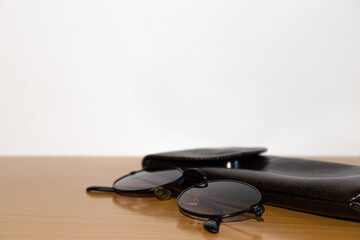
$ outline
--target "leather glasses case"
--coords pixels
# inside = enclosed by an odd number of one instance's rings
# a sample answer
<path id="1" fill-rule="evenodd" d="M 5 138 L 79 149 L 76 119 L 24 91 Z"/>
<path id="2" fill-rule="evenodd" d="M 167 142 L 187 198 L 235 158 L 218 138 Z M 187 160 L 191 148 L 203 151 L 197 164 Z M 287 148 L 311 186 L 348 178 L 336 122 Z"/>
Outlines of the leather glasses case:
<path id="1" fill-rule="evenodd" d="M 231 148 L 214 148 L 194 149 L 161 153 L 147 155 L 143 160 L 143 169 L 167 167 L 179 167 L 183 169 L 197 167 L 204 171 L 207 175 L 208 179 L 230 179 L 242 181 L 250 184 L 258 188 L 263 197 L 263 203 L 327 216 L 345 218 L 355 220 L 360 220 L 360 166 L 356 166 L 343 164 L 294 158 L 260 155 L 267 150 L 264 148 L 248 148 L 235 147 Z"/>

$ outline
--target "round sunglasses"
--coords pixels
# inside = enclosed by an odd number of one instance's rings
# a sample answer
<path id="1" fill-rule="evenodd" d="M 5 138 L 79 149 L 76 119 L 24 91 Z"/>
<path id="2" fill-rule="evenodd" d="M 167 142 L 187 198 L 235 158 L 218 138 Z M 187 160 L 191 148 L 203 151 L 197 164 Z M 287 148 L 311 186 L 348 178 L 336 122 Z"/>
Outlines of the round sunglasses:
<path id="1" fill-rule="evenodd" d="M 253 186 L 243 182 L 232 180 L 208 180 L 205 173 L 199 169 L 193 168 L 182 170 L 175 167 L 170 169 L 151 169 L 136 171 L 130 173 L 114 181 L 112 187 L 92 186 L 85 189 L 90 192 L 114 192 L 122 195 L 131 196 L 155 196 L 160 200 L 167 200 L 173 197 L 177 197 L 177 202 L 180 212 L 187 216 L 192 216 L 209 219 L 202 224 L 208 232 L 217 233 L 222 219 L 236 216 L 246 212 L 252 213 L 257 217 L 261 217 L 263 212 L 260 207 L 261 203 L 261 193 Z M 191 186 L 182 191 L 177 190 L 185 182 Z"/>

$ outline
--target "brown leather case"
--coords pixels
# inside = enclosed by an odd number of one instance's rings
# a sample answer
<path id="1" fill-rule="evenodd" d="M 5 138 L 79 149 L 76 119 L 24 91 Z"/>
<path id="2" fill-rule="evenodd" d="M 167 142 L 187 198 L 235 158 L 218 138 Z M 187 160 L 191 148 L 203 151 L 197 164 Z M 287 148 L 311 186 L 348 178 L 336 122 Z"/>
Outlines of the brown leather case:
<path id="1" fill-rule="evenodd" d="M 242 181 L 250 184 L 259 189 L 262 194 L 264 204 L 273 205 L 333 217 L 337 217 L 355 220 L 360 220 L 360 167 L 356 166 L 337 163 L 273 156 L 259 155 L 267 150 L 264 148 L 249 148 L 233 147 L 231 148 L 214 148 L 194 149 L 153 154 L 145 156 L 143 160 L 143 169 L 170 167 L 179 167 L 183 169 L 194 167 L 201 168 L 207 175 L 209 179 L 230 179 Z"/>

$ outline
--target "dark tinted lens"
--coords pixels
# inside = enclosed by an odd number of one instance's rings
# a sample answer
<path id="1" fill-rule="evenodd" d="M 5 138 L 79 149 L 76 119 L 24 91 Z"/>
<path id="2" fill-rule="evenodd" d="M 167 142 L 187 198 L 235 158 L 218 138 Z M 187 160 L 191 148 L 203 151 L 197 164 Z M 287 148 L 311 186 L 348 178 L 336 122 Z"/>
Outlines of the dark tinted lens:
<path id="1" fill-rule="evenodd" d="M 113 186 L 116 189 L 120 191 L 139 191 L 151 189 L 168 184 L 175 181 L 181 177 L 182 177 L 182 171 L 177 169 L 172 169 L 168 170 L 149 171 L 145 170 L 137 172 L 138 173 L 131 174 L 116 181 Z"/>
<path id="2" fill-rule="evenodd" d="M 208 186 L 206 187 L 191 187 L 179 195 L 177 201 L 180 208 L 192 214 L 202 216 L 220 216 L 245 211 L 254 204 L 258 204 L 261 200 L 261 195 L 258 190 L 254 187 L 241 182 L 221 180 L 222 181 L 209 181 Z"/>

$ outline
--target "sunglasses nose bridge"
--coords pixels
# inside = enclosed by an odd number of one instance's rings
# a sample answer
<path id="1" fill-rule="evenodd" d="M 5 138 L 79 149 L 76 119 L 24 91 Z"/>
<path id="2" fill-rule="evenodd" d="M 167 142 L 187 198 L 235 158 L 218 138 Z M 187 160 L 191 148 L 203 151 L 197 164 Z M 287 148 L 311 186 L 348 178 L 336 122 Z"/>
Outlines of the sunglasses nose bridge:
<path id="1" fill-rule="evenodd" d="M 197 173 L 202 176 L 204 184 L 205 185 L 199 185 L 196 187 L 207 187 L 208 185 L 208 179 L 205 173 L 206 172 L 204 172 L 201 170 L 197 168 L 189 168 L 185 170 L 184 169 L 183 175 L 185 179 L 186 174 L 187 174 L 192 171 L 196 172 Z"/>

